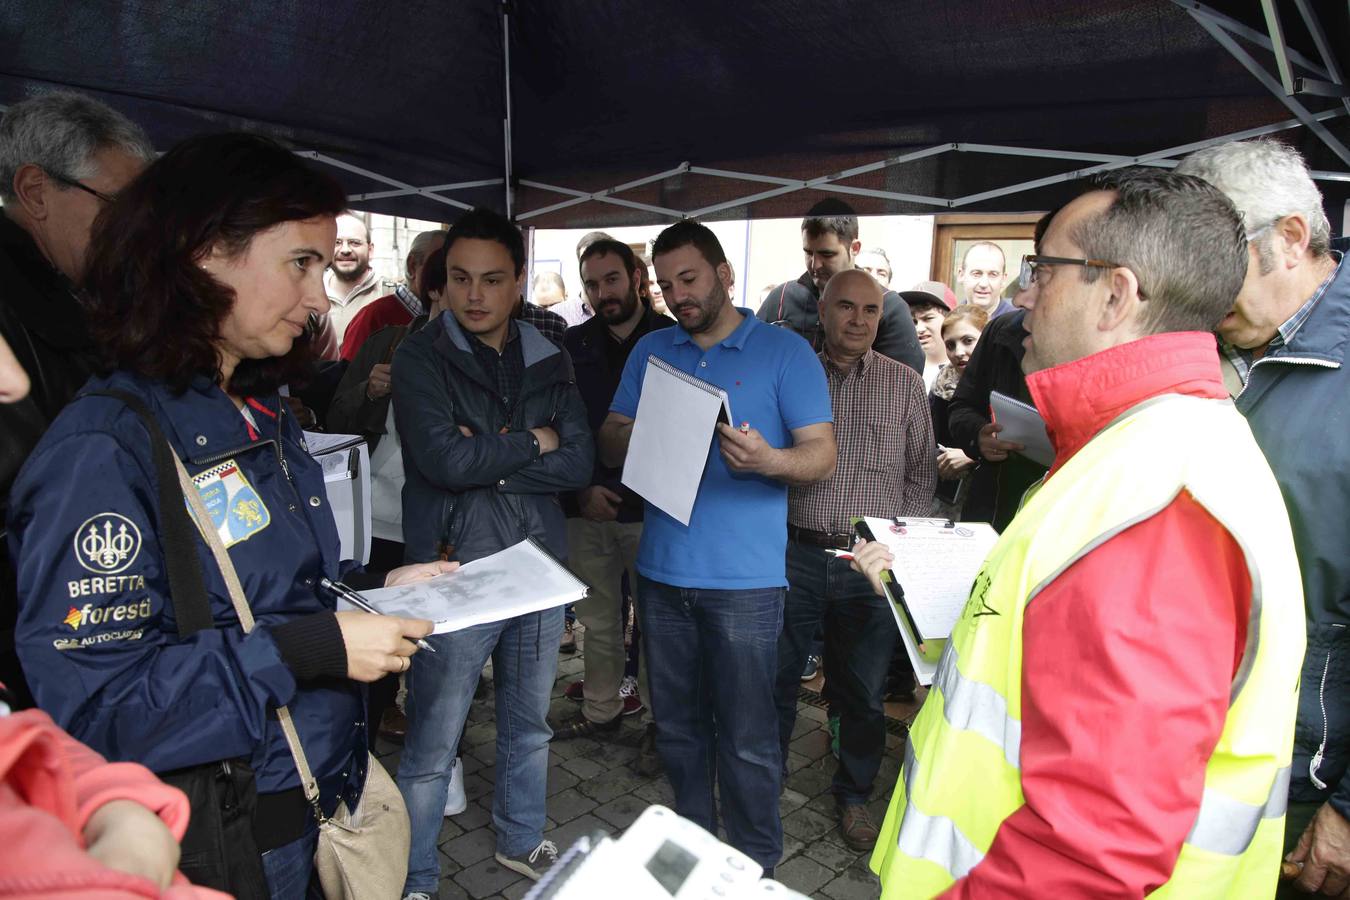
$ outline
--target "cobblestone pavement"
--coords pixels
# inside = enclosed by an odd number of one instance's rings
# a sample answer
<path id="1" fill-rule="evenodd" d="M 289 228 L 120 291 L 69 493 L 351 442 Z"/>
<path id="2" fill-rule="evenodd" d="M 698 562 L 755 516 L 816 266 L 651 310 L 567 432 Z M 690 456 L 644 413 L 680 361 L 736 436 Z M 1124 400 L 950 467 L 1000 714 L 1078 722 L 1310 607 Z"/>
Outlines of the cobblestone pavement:
<path id="1" fill-rule="evenodd" d="M 784 826 L 784 856 L 775 878 L 807 896 L 843 900 L 872 900 L 879 896 L 879 882 L 867 867 L 867 855 L 848 850 L 838 832 L 833 797 L 828 790 L 836 762 L 830 754 L 825 710 L 802 701 L 788 760 L 789 775 L 779 802 Z M 664 776 L 642 777 L 632 771 L 642 733 L 639 714 L 627 718 L 618 734 L 553 743 L 550 752 L 546 836 L 563 851 L 579 836 L 599 830 L 618 835 L 651 803 L 671 806 L 674 798 Z M 486 696 L 474 702 L 461 746 L 468 810 L 445 820 L 438 840 L 442 876 L 439 898 L 521 898 L 533 883 L 500 865 L 494 860 L 495 838 L 490 819 L 495 751 L 494 697 L 490 686 Z M 870 810 L 880 825 L 899 769 L 903 738 L 891 732 Z M 583 676 L 582 652 L 572 656 L 561 655 L 551 709 L 551 721 L 575 715 L 580 705 L 563 697 L 562 688 Z M 391 773 L 396 772 L 401 745 L 381 740 L 378 754 Z M 887 705 L 897 716 L 912 713 L 912 708 Z"/>

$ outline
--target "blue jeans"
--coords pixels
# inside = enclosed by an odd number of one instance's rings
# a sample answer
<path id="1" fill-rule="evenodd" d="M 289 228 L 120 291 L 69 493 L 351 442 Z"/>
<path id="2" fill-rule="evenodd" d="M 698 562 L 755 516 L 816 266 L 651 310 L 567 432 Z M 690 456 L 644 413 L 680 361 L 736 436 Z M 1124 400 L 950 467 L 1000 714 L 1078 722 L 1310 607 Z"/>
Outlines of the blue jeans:
<path id="1" fill-rule="evenodd" d="M 317 846 L 318 829 L 314 826 L 302 837 L 292 842 L 262 853 L 262 864 L 271 900 L 320 900 L 323 896 L 314 868 L 314 858 Z"/>
<path id="2" fill-rule="evenodd" d="M 864 804 L 870 797 L 885 748 L 885 722 L 883 698 L 887 669 L 899 634 L 885 599 L 876 596 L 866 578 L 852 571 L 847 561 L 833 557 L 828 551 L 793 541 L 787 545 L 786 566 L 790 585 L 785 602 L 783 629 L 778 645 L 779 663 L 777 694 L 780 737 L 784 759 L 796 718 L 801 673 L 820 626 L 824 623 L 826 674 L 831 712 L 840 716 L 840 753 L 831 791 L 845 804 Z"/>
<path id="3" fill-rule="evenodd" d="M 533 850 L 543 839 L 550 732 L 546 719 L 557 666 L 557 647 L 563 624 L 563 608 L 557 608 L 428 638 L 436 653 L 417 653 L 407 676 L 406 712 L 409 724 L 397 777 L 410 817 L 412 834 L 408 874 L 404 892 L 437 893 L 439 874 L 436 840 L 441 828 L 450 770 L 481 672 L 491 656 L 496 690 L 496 772 L 492 815 L 498 852 L 512 857 Z"/>
<path id="4" fill-rule="evenodd" d="M 648 665 L 651 705 L 657 728 L 656 744 L 672 784 L 677 812 L 716 836 L 718 811 L 714 799 L 714 779 L 720 790 L 721 812 L 729 843 L 767 869 L 775 867 L 782 853 L 782 826 L 779 812 L 781 761 L 773 691 L 784 596 L 783 588 L 724 590 L 675 587 L 640 576 L 638 594 L 643 600 L 638 609 Z"/>

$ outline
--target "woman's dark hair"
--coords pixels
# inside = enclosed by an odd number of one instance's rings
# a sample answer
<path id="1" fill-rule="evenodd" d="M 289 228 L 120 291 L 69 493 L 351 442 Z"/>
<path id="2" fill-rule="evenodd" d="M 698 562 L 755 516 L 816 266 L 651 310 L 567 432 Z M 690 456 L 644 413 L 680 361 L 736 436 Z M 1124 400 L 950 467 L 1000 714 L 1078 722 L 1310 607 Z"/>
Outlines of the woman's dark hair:
<path id="1" fill-rule="evenodd" d="M 427 256 L 420 277 L 420 290 L 419 297 L 428 311 L 433 303 L 432 292 L 443 292 L 448 281 L 447 262 L 446 264 L 447 250 L 446 246 L 440 246 Z"/>
<path id="2" fill-rule="evenodd" d="M 189 137 L 155 161 L 105 208 L 93 226 L 84 282 L 90 327 L 104 371 L 120 368 L 165 381 L 175 392 L 182 392 L 197 374 L 219 380 L 218 342 L 221 326 L 235 302 L 234 293 L 198 265 L 213 248 L 233 258 L 246 251 L 255 235 L 286 222 L 340 214 L 346 207 L 345 191 L 333 178 L 312 168 L 276 141 L 256 135 L 231 133 Z M 309 371 L 313 353 L 308 330 L 284 357 L 241 361 L 226 388 L 238 395 L 270 393 L 283 383 L 298 381 Z"/>

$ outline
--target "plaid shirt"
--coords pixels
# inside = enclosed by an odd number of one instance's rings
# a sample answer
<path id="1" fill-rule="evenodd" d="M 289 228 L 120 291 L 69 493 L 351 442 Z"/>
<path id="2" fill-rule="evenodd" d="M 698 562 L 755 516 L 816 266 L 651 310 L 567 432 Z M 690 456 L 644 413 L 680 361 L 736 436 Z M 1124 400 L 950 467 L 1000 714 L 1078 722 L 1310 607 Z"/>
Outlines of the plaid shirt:
<path id="1" fill-rule="evenodd" d="M 936 483 L 935 444 L 922 378 L 905 365 L 869 350 L 849 372 L 841 372 L 823 351 L 819 356 L 826 372 L 834 418 L 834 433 L 838 448 L 838 466 L 832 478 L 807 486 L 789 488 L 789 519 L 790 524 L 808 530 L 835 534 L 852 532 L 851 518 L 859 516 L 926 517 L 931 507 Z"/>
<path id="2" fill-rule="evenodd" d="M 514 412 L 522 389 L 524 373 L 524 361 L 518 329 L 514 322 L 510 322 L 506 343 L 501 354 L 472 334 L 468 334 L 469 343 L 476 358 L 486 374 L 495 381 L 499 392 L 508 410 Z"/>
<path id="3" fill-rule="evenodd" d="M 1332 251 L 1331 255 L 1338 263 L 1331 273 L 1319 286 L 1308 301 L 1292 316 L 1279 326 L 1276 335 L 1272 339 L 1263 355 L 1267 355 L 1289 344 L 1312 312 L 1337 274 L 1344 257 L 1338 252 Z M 1225 358 L 1235 371 L 1244 387 L 1247 383 L 1251 367 L 1254 362 L 1252 351 L 1230 345 L 1220 337 L 1219 346 Z"/>
<path id="4" fill-rule="evenodd" d="M 523 302 L 516 317 L 519 321 L 524 321 L 532 325 L 546 338 L 558 347 L 562 347 L 568 324 L 564 317 L 531 303 Z"/>

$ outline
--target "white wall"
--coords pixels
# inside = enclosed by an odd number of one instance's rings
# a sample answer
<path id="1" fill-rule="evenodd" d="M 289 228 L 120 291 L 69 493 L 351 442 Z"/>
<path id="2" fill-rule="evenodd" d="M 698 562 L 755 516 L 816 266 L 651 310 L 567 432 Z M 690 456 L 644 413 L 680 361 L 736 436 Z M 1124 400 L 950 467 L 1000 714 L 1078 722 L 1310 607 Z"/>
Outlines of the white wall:
<path id="1" fill-rule="evenodd" d="M 716 234 L 736 275 L 734 302 L 757 308 L 762 288 L 796 278 L 805 270 L 800 237 L 800 218 L 745 221 L 717 221 L 705 223 Z M 864 246 L 880 245 L 887 251 L 895 273 L 891 287 L 903 290 L 928 277 L 932 250 L 933 224 L 932 216 L 887 216 L 883 217 L 860 217 L 860 238 Z M 557 271 L 562 274 L 570 297 L 580 297 L 582 292 L 576 257 L 576 242 L 592 229 L 537 229 L 534 234 L 529 276 L 540 271 Z M 621 242 L 648 244 L 665 226 L 609 227 L 603 230 Z"/>

